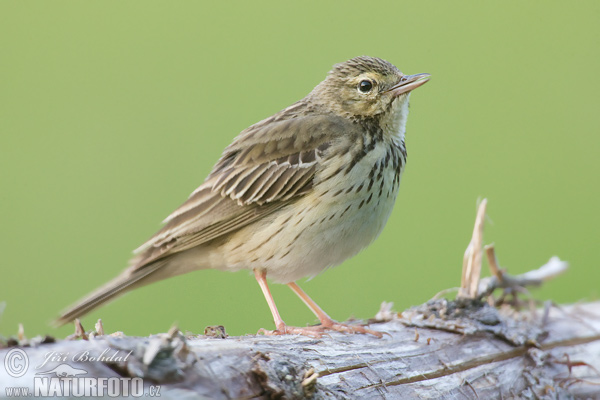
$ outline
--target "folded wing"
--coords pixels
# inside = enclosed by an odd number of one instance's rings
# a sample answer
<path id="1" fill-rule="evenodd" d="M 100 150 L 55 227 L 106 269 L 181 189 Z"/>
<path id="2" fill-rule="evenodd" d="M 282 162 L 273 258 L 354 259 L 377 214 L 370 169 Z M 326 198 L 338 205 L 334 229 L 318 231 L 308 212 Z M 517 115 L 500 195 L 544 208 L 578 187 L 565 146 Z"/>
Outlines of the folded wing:
<path id="1" fill-rule="evenodd" d="M 352 125 L 345 119 L 329 116 L 312 116 L 281 120 L 272 117 L 243 131 L 233 143 L 227 147 L 205 182 L 191 194 L 187 201 L 165 219 L 166 225 L 135 252 L 139 254 L 132 260 L 131 271 L 136 271 L 153 262 L 167 256 L 202 244 L 243 227 L 289 204 L 310 191 L 318 165 L 325 159 L 329 148 L 334 140 L 329 132 L 342 132 L 346 129 L 352 129 Z"/>

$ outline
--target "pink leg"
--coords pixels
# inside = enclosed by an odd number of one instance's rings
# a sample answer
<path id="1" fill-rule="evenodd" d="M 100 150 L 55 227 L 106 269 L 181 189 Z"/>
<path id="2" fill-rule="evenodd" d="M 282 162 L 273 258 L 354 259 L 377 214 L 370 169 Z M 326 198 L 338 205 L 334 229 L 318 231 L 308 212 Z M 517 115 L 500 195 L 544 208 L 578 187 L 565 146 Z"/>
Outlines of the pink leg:
<path id="1" fill-rule="evenodd" d="M 331 319 L 295 282 L 287 284 L 294 293 L 300 297 L 300 298 L 317 317 L 321 323 L 321 326 L 326 329 L 334 330 L 339 332 L 371 334 L 380 338 L 384 335 L 380 332 L 368 329 L 358 325 L 351 325 L 339 323 Z"/>
<path id="2" fill-rule="evenodd" d="M 266 277 L 266 270 L 259 270 L 255 269 L 254 271 L 256 279 L 263 293 L 273 316 L 275 324 L 278 329 L 283 326 L 286 326 L 280 315 L 278 311 L 273 298 L 267 284 Z"/>
<path id="3" fill-rule="evenodd" d="M 324 321 L 333 321 L 309 296 L 294 282 L 286 284 L 294 293 L 300 297 L 300 298 L 317 317 L 321 321 L 322 325 Z"/>
<path id="4" fill-rule="evenodd" d="M 306 327 L 304 328 L 288 326 L 281 318 L 267 284 L 266 277 L 266 271 L 255 269 L 254 271 L 256 279 L 261 288 L 273 316 L 276 327 L 276 330 L 270 331 L 262 329 L 258 332 L 267 335 L 299 334 L 309 336 L 318 337 L 322 336 L 317 327 Z"/>

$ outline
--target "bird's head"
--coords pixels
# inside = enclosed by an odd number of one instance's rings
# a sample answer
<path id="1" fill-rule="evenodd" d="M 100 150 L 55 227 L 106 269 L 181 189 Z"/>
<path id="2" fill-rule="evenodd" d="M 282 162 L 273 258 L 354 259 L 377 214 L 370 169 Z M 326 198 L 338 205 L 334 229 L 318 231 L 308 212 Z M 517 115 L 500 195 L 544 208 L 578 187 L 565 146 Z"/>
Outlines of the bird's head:
<path id="1" fill-rule="evenodd" d="M 372 117 L 386 113 L 394 113 L 403 109 L 402 104 L 407 104 L 410 91 L 429 81 L 430 74 L 405 75 L 389 62 L 375 57 L 361 56 L 335 65 L 325 80 L 315 87 L 310 96 L 312 101 L 318 103 L 336 114 L 348 117 Z"/>

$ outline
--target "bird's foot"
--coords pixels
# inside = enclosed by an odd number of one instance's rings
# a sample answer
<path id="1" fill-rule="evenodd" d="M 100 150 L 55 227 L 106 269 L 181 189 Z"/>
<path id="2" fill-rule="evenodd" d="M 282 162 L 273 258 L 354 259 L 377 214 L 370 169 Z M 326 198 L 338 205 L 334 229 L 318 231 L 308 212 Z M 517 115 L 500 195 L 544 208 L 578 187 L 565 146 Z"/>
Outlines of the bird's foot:
<path id="1" fill-rule="evenodd" d="M 357 334 L 370 334 L 375 336 L 379 338 L 383 338 L 383 333 L 367 328 L 361 325 L 352 325 L 338 322 L 331 320 L 324 322 L 321 326 L 325 329 L 331 330 L 344 333 Z"/>
<path id="2" fill-rule="evenodd" d="M 341 323 L 331 320 L 326 320 L 323 324 L 306 327 L 297 327 L 280 324 L 276 330 L 266 330 L 261 328 L 258 333 L 271 336 L 272 335 L 301 334 L 301 335 L 319 338 L 326 334 L 326 331 L 333 331 L 352 334 L 370 334 L 379 338 L 383 337 L 382 333 L 365 327 L 360 325 L 352 325 Z"/>
<path id="3" fill-rule="evenodd" d="M 274 330 L 267 330 L 262 328 L 257 332 L 260 334 L 271 336 L 291 334 L 297 334 L 311 337 L 316 338 L 320 338 L 324 335 L 324 330 L 321 325 L 305 327 L 299 327 L 289 326 L 284 324 L 279 326 Z"/>

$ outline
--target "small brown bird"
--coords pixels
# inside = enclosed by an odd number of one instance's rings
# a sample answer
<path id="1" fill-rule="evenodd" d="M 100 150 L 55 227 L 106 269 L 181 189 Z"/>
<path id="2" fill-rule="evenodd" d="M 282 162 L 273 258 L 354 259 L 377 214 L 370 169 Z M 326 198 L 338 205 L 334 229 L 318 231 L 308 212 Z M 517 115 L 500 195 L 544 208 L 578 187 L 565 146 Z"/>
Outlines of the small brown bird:
<path id="1" fill-rule="evenodd" d="M 390 63 L 378 58 L 363 56 L 335 65 L 326 78 L 304 98 L 272 116 L 245 129 L 226 149 L 203 184 L 177 209 L 165 219 L 163 228 L 138 249 L 128 268 L 119 276 L 64 312 L 57 322 L 63 324 L 83 315 L 100 305 L 132 289 L 160 280 L 192 271 L 210 268 L 231 271 L 252 269 L 273 315 L 276 330 L 262 332 L 266 334 L 301 334 L 319 336 L 326 329 L 352 333 L 382 334 L 363 327 L 335 322 L 294 282 L 301 278 L 314 276 L 356 254 L 371 243 L 381 232 L 393 208 L 407 156 L 404 139 L 410 92 L 428 81 L 429 74 L 405 75 Z M 310 327 L 292 327 L 285 324 L 279 314 L 267 285 L 266 277 L 276 282 L 287 284 L 305 303 L 318 318 L 322 325 Z"/>

